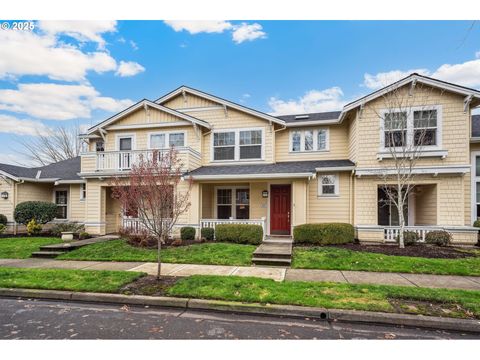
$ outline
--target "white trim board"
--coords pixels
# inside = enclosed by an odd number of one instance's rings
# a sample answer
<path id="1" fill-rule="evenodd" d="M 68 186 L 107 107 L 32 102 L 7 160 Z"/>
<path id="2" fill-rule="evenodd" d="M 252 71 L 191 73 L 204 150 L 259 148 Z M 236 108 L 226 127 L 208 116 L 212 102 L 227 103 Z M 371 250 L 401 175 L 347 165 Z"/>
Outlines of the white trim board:
<path id="1" fill-rule="evenodd" d="M 431 166 L 417 167 L 412 170 L 412 174 L 429 174 L 433 175 L 444 174 L 463 174 L 467 173 L 471 171 L 471 165 L 454 165 L 450 166 Z M 389 175 L 393 175 L 397 173 L 397 170 L 393 168 L 357 168 L 354 173 L 358 176 L 368 176 Z"/>

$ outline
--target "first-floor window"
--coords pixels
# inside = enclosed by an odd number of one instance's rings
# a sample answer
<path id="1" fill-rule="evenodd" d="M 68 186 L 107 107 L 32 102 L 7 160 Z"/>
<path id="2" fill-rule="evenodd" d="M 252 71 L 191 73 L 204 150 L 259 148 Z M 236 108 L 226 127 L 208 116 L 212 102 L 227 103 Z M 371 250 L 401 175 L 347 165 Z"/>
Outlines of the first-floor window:
<path id="1" fill-rule="evenodd" d="M 249 189 L 243 189 L 227 188 L 225 189 L 217 189 L 217 219 L 249 219 Z"/>
<path id="2" fill-rule="evenodd" d="M 86 191 L 87 193 L 86 187 L 86 183 L 82 184 L 81 183 L 80 196 L 80 200 L 85 200 L 86 198 Z"/>
<path id="3" fill-rule="evenodd" d="M 338 195 L 338 176 L 336 175 L 321 175 L 319 178 L 318 183 L 319 181 L 319 186 L 318 191 L 320 196 L 327 196 Z"/>
<path id="4" fill-rule="evenodd" d="M 68 192 L 65 190 L 59 190 L 55 191 L 55 203 L 57 206 L 57 213 L 56 218 L 59 219 L 67 219 L 67 215 L 68 211 L 67 212 L 68 202 Z"/>

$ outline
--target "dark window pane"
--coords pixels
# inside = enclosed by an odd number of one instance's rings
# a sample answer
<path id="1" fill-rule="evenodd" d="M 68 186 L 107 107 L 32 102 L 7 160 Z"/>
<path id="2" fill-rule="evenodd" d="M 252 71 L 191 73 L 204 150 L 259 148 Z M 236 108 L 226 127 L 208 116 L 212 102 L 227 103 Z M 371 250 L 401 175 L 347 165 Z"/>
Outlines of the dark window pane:
<path id="1" fill-rule="evenodd" d="M 292 151 L 300 151 L 301 141 L 301 133 L 297 131 L 292 134 Z"/>
<path id="2" fill-rule="evenodd" d="M 226 132 L 222 133 L 214 133 L 214 146 L 222 146 L 235 145 L 235 132 Z"/>
<path id="3" fill-rule="evenodd" d="M 402 129 L 406 129 L 407 125 L 407 113 L 405 112 L 399 112 L 395 113 L 389 113 L 385 114 L 384 124 L 385 128 L 386 131 L 391 130 Z"/>
<path id="4" fill-rule="evenodd" d="M 240 131 L 240 145 L 246 145 L 261 144 L 262 142 L 261 130 L 256 130 L 254 131 Z"/>
<path id="5" fill-rule="evenodd" d="M 179 147 L 183 147 L 184 145 L 184 134 L 182 133 L 173 133 L 169 135 L 169 145 L 172 146 Z"/>
<path id="6" fill-rule="evenodd" d="M 414 114 L 414 128 L 421 128 L 436 127 L 437 125 L 437 111 L 435 110 L 423 110 L 421 111 L 415 111 Z"/>
<path id="7" fill-rule="evenodd" d="M 217 192 L 217 204 L 225 205 L 229 205 L 232 204 L 232 190 L 230 189 L 218 189 Z"/>
<path id="8" fill-rule="evenodd" d="M 261 157 L 261 145 L 256 145 L 254 146 L 241 146 L 240 149 L 240 159 L 260 159 Z"/>
<path id="9" fill-rule="evenodd" d="M 436 145 L 436 129 L 423 129 L 419 130 L 415 130 L 414 137 L 415 146 L 416 145 L 421 145 L 425 146 L 432 145 Z"/>
<path id="10" fill-rule="evenodd" d="M 249 219 L 249 206 L 247 205 L 237 205 L 236 208 L 236 218 L 239 219 Z"/>
<path id="11" fill-rule="evenodd" d="M 65 206 L 58 206 L 57 209 L 57 213 L 56 218 L 59 219 L 66 219 L 67 217 L 67 207 Z"/>
<path id="12" fill-rule="evenodd" d="M 214 160 L 234 160 L 234 147 L 221 147 L 219 148 L 214 148 Z"/>
<path id="13" fill-rule="evenodd" d="M 479 177 L 480 175 L 480 156 L 476 156 L 476 176 Z"/>
<path id="14" fill-rule="evenodd" d="M 236 191 L 236 203 L 237 205 L 241 204 L 244 205 L 248 205 L 249 203 L 249 189 L 239 189 L 237 190 Z"/>
<path id="15" fill-rule="evenodd" d="M 119 149 L 122 151 L 127 151 L 132 150 L 132 138 L 121 138 L 120 141 L 119 145 Z"/>
<path id="16" fill-rule="evenodd" d="M 97 141 L 95 144 L 96 147 L 96 151 L 99 152 L 103 152 L 104 150 L 104 142 L 102 141 Z"/>
<path id="17" fill-rule="evenodd" d="M 228 219 L 232 216 L 231 212 L 232 208 L 230 205 L 226 206 L 227 205 L 218 205 L 217 208 L 217 218 L 220 219 Z"/>
<path id="18" fill-rule="evenodd" d="M 56 204 L 59 205 L 66 205 L 67 203 L 67 191 L 56 191 Z"/>
<path id="19" fill-rule="evenodd" d="M 390 147 L 392 146 L 399 147 L 404 145 L 406 141 L 406 132 L 404 131 L 386 131 L 385 134 L 385 147 Z"/>

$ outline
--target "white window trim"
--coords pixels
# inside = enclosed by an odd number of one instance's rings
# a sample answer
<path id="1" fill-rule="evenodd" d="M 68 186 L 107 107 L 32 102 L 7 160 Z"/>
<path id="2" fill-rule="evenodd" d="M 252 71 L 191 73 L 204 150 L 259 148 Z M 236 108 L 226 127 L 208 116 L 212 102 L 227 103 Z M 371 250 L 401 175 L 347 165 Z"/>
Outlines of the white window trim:
<path id="1" fill-rule="evenodd" d="M 59 191 L 66 191 L 67 193 L 67 205 L 66 203 L 67 211 L 67 217 L 64 219 L 56 218 L 55 216 L 54 221 L 64 222 L 69 220 L 70 218 L 70 212 L 71 208 L 70 203 L 70 192 L 69 188 L 63 187 L 61 188 L 56 188 L 53 190 L 52 199 L 53 197 L 53 202 L 57 207 L 56 198 L 56 192 Z"/>
<path id="2" fill-rule="evenodd" d="M 246 128 L 224 129 L 220 129 L 212 131 L 210 145 L 210 161 L 216 163 L 241 162 L 249 162 L 264 161 L 265 157 L 265 129 L 260 127 L 255 127 L 251 128 Z M 244 159 L 240 159 L 240 131 L 261 131 L 261 158 Z M 214 134 L 219 133 L 224 133 L 226 132 L 234 132 L 235 134 L 234 155 L 234 159 L 222 160 L 214 160 Z M 229 145 L 225 147 L 230 147 Z"/>
<path id="3" fill-rule="evenodd" d="M 480 176 L 476 176 L 476 157 L 480 157 L 480 151 L 472 151 L 471 154 L 471 221 L 472 225 L 473 223 L 477 218 L 480 214 L 477 214 L 477 207 L 476 190 L 476 186 L 477 182 L 480 182 Z"/>
<path id="4" fill-rule="evenodd" d="M 217 186 L 215 187 L 214 188 L 214 218 L 218 220 L 218 212 L 217 191 L 220 190 L 230 189 L 232 192 L 231 213 L 231 217 L 232 219 L 236 219 L 236 190 L 248 189 L 249 191 L 250 196 L 249 201 L 249 218 L 250 220 L 251 200 L 251 191 L 250 186 Z M 219 205 L 222 206 L 222 204 Z"/>
<path id="5" fill-rule="evenodd" d="M 385 128 L 384 120 L 386 114 L 397 112 L 407 112 L 407 133 L 406 137 L 407 141 L 407 148 L 411 147 L 414 137 L 414 112 L 419 111 L 437 110 L 437 131 L 436 135 L 437 145 L 426 145 L 422 146 L 421 150 L 429 151 L 442 150 L 442 132 L 443 116 L 442 105 L 432 105 L 430 106 L 416 106 L 403 109 L 384 109 L 380 110 L 381 115 L 380 118 L 380 147 L 379 152 L 382 153 L 390 152 L 391 148 L 386 148 L 385 145 L 385 134 L 384 136 Z M 402 151 L 403 147 L 394 147 L 394 151 Z"/>
<path id="6" fill-rule="evenodd" d="M 179 148 L 187 147 L 187 132 L 185 131 L 177 131 L 171 130 L 173 131 L 162 131 L 148 132 L 147 135 L 147 147 L 148 149 L 152 149 L 151 144 L 151 136 L 154 135 L 165 135 L 165 149 L 166 149 L 170 148 L 169 141 L 171 133 L 172 134 L 183 134 L 184 138 L 184 145 Z"/>
<path id="7" fill-rule="evenodd" d="M 115 135 L 116 151 L 128 151 L 126 150 L 120 150 L 120 139 L 127 138 L 131 138 L 132 140 L 132 150 L 130 151 L 136 150 L 136 134 L 132 133 L 124 133 L 120 134 L 117 134 Z"/>
<path id="8" fill-rule="evenodd" d="M 340 195 L 339 186 L 339 174 L 337 173 L 323 173 L 317 175 L 317 196 L 320 197 L 337 197 Z M 334 190 L 334 194 L 323 194 L 322 178 L 325 176 L 335 176 Z"/>
<path id="9" fill-rule="evenodd" d="M 80 201 L 84 201 L 86 200 L 87 192 L 87 188 L 86 183 L 82 183 L 81 185 L 80 183 Z M 84 192 L 83 187 L 85 187 L 85 191 Z"/>
<path id="10" fill-rule="evenodd" d="M 289 153 L 293 154 L 302 153 L 318 153 L 331 151 L 329 147 L 330 143 L 329 139 L 330 137 L 330 132 L 328 127 L 318 127 L 314 128 L 296 129 L 291 129 L 289 133 Z M 305 131 L 313 131 L 313 150 L 305 150 Z M 326 131 L 326 144 L 325 149 L 318 150 L 318 130 L 322 130 Z M 301 138 L 300 147 L 300 151 L 292 151 L 293 143 L 293 134 L 296 132 L 300 132 L 300 140 Z"/>

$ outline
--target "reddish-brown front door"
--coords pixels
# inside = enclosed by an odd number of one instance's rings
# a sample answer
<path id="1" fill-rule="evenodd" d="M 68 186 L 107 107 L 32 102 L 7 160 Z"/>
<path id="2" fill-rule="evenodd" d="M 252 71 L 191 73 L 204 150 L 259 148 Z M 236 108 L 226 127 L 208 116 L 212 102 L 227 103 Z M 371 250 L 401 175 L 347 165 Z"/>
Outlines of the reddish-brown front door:
<path id="1" fill-rule="evenodd" d="M 291 185 L 271 185 L 271 192 L 270 215 L 270 233 L 273 235 L 290 235 L 290 222 L 291 200 Z"/>

